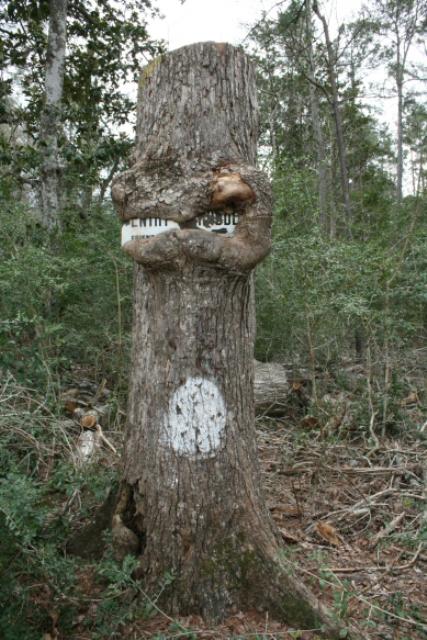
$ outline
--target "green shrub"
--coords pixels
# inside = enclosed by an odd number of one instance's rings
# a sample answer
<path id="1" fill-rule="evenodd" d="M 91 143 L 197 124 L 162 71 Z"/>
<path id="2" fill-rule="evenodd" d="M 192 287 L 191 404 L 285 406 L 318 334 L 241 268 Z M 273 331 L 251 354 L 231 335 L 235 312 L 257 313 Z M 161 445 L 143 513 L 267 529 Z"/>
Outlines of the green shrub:
<path id="1" fill-rule="evenodd" d="M 122 254 L 120 246 L 120 225 L 109 207 L 95 209 L 87 220 L 75 224 L 53 242 L 35 224 L 28 209 L 15 207 L 10 205 L 0 209 L 0 244 L 2 251 L 0 258 L 0 369 L 9 370 L 22 382 L 41 389 L 56 383 L 59 377 L 76 364 L 91 370 L 95 378 L 100 375 L 120 380 L 129 349 L 129 341 L 132 268 L 131 262 Z"/>

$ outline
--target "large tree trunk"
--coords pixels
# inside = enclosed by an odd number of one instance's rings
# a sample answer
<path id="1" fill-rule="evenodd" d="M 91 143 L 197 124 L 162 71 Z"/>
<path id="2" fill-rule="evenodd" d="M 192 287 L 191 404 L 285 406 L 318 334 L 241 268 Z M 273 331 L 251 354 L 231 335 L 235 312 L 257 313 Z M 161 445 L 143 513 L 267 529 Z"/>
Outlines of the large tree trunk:
<path id="1" fill-rule="evenodd" d="M 137 307 L 134 338 L 137 349 L 134 354 L 126 461 L 126 483 L 139 489 L 135 497 L 137 512 L 143 514 L 145 539 L 144 572 L 156 583 L 165 572 L 173 570 L 178 574 L 171 593 L 174 612 L 200 611 L 209 618 L 218 618 L 242 597 L 240 581 L 247 568 L 244 564 L 253 562 L 254 549 L 272 542 L 274 538 L 269 516 L 260 495 L 254 432 L 253 381 L 253 336 L 250 330 L 249 311 L 250 282 L 247 275 L 189 265 L 179 273 L 165 271 L 146 273 L 139 266 L 136 283 Z"/>
<path id="2" fill-rule="evenodd" d="M 49 21 L 48 46 L 46 60 L 45 87 L 45 104 L 41 119 L 40 140 L 40 147 L 42 155 L 41 185 L 42 222 L 50 231 L 59 226 L 61 160 L 59 156 L 58 141 L 61 118 L 61 106 L 63 87 L 66 47 L 67 0 L 50 0 L 49 5 L 50 16 Z"/>
<path id="3" fill-rule="evenodd" d="M 253 370 L 254 323 L 251 290 L 251 271 L 270 249 L 271 203 L 268 179 L 255 168 L 257 117 L 254 72 L 244 53 L 226 44 L 204 43 L 179 49 L 154 63 L 142 74 L 138 104 L 137 139 L 134 166 L 113 182 L 113 197 L 122 219 L 155 217 L 176 222 L 180 227 L 145 239 L 132 239 L 124 248 L 136 261 L 133 356 L 122 488 L 113 520 L 113 537 L 119 557 L 129 551 L 140 554 L 140 574 L 147 588 L 157 591 L 166 573 L 173 574 L 173 585 L 163 591 L 159 603 L 173 614 L 201 613 L 206 619 L 219 620 L 235 607 L 264 607 L 300 626 L 316 627 L 326 619 L 330 637 L 338 637 L 338 632 L 313 596 L 278 564 L 279 540 L 261 494 L 254 429 Z M 210 211 L 240 215 L 233 237 L 194 228 L 197 219 Z"/>

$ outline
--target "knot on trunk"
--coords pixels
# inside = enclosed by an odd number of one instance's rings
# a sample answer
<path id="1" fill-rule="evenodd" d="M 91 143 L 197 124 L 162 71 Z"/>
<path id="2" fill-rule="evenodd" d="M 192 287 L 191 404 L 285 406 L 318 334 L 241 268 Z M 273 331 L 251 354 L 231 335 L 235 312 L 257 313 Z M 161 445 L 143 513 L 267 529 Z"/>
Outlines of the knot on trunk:
<path id="1" fill-rule="evenodd" d="M 238 209 L 255 202 L 256 198 L 255 192 L 248 183 L 244 180 L 240 174 L 235 172 L 229 173 L 221 170 L 213 180 L 211 202 L 213 209 L 228 207 L 233 207 Z"/>
<path id="2" fill-rule="evenodd" d="M 179 227 L 148 238 L 137 238 L 125 243 L 124 250 L 137 262 L 151 269 L 181 269 L 188 263 L 209 265 L 237 272 L 247 272 L 256 266 L 269 252 L 271 244 L 271 191 L 268 177 L 256 168 L 243 164 L 229 163 L 189 176 L 151 174 L 147 163 L 140 162 L 114 180 L 112 191 L 113 200 L 121 220 L 127 221 L 135 218 L 169 220 L 179 223 Z M 238 214 L 239 218 L 233 237 L 228 237 L 197 228 L 197 218 L 213 211 Z"/>

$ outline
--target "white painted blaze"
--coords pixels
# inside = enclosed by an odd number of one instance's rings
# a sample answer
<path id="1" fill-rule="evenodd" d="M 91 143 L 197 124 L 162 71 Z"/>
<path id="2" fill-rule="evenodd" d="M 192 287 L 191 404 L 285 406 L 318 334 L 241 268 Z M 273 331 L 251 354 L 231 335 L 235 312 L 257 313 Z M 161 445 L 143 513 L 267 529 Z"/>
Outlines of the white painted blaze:
<path id="1" fill-rule="evenodd" d="M 201 377 L 191 377 L 175 391 L 170 400 L 166 420 L 163 444 L 167 445 L 179 454 L 191 456 L 199 454 L 205 457 L 212 456 L 220 446 L 226 422 L 226 408 L 223 396 L 217 386 L 211 381 Z"/>

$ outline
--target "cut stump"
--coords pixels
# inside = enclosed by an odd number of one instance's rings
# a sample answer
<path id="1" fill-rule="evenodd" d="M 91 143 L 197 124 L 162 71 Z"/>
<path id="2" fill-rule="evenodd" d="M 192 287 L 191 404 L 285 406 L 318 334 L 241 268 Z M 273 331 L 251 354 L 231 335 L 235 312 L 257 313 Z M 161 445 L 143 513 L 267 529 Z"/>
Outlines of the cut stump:
<path id="1" fill-rule="evenodd" d="M 270 250 L 271 196 L 268 178 L 255 167 L 258 126 L 254 68 L 243 52 L 227 44 L 203 43 L 181 48 L 155 61 L 141 74 L 134 165 L 114 181 L 112 193 L 121 220 L 170 219 L 180 226 L 151 237 L 130 239 L 123 248 L 136 261 L 132 364 L 122 486 L 112 525 L 118 558 L 129 552 L 140 555 L 140 576 L 147 590 L 157 591 L 166 574 L 173 575 L 173 583 L 163 591 L 158 604 L 171 615 L 197 613 L 214 622 L 222 619 L 232 610 L 254 607 L 265 609 L 300 628 L 319 628 L 324 624 L 329 638 L 338 638 L 342 630 L 308 590 L 280 563 L 281 544 L 261 493 L 255 434 L 253 379 L 254 315 L 252 271 Z M 210 213 L 237 215 L 238 222 L 233 236 L 197 229 L 197 219 Z"/>

